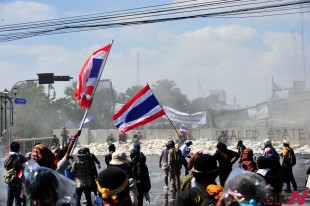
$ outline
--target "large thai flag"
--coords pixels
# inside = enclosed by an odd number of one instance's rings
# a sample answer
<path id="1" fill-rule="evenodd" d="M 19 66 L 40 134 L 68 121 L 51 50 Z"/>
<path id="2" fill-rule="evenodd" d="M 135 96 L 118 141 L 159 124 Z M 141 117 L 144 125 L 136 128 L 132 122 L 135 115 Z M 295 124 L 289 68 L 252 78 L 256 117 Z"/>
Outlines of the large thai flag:
<path id="1" fill-rule="evenodd" d="M 114 124 L 119 130 L 119 131 L 123 133 L 132 129 L 150 122 L 166 114 L 165 113 L 148 85 L 147 85 L 140 91 L 131 99 L 117 112 L 113 116 L 113 120 Z"/>
<path id="2" fill-rule="evenodd" d="M 77 87 L 75 93 L 75 98 L 80 101 L 79 106 L 81 107 L 90 108 L 93 98 L 94 92 L 99 80 L 100 80 L 101 74 L 108 56 L 111 46 L 111 44 L 109 44 L 104 47 L 96 51 L 87 59 L 82 68 L 79 75 Z"/>

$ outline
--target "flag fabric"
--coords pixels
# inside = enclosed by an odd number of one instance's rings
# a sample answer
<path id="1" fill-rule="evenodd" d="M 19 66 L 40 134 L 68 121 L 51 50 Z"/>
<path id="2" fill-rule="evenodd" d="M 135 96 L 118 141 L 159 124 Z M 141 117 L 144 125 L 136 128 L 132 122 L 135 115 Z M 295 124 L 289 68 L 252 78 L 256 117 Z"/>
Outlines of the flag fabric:
<path id="1" fill-rule="evenodd" d="M 150 122 L 164 115 L 165 113 L 148 85 L 143 88 L 118 111 L 113 115 L 113 120 L 114 124 L 118 129 L 122 133 L 123 133 L 132 129 Z"/>
<path id="2" fill-rule="evenodd" d="M 187 127 L 182 123 L 181 128 L 180 126 L 179 132 L 189 134 L 189 131 Z"/>
<path id="3" fill-rule="evenodd" d="M 141 132 L 139 131 L 138 130 L 137 135 L 140 140 L 144 139 L 144 138 Z"/>
<path id="4" fill-rule="evenodd" d="M 82 124 L 84 125 L 85 124 L 94 120 L 96 118 L 93 116 L 87 116 L 84 121 L 84 122 L 83 124 L 82 121 L 79 123 L 78 128 L 81 128 Z"/>
<path id="5" fill-rule="evenodd" d="M 258 105 L 253 108 L 249 109 L 248 110 L 249 119 L 252 120 L 260 120 L 265 119 L 269 117 L 268 107 L 267 104 L 263 103 L 265 104 Z"/>
<path id="6" fill-rule="evenodd" d="M 79 74 L 77 87 L 75 93 L 75 98 L 80 101 L 79 106 L 81 107 L 90 108 L 94 94 L 93 94 L 98 81 L 100 80 L 100 77 L 106 61 L 112 44 L 109 44 L 104 47 L 94 52 L 85 62 Z"/>

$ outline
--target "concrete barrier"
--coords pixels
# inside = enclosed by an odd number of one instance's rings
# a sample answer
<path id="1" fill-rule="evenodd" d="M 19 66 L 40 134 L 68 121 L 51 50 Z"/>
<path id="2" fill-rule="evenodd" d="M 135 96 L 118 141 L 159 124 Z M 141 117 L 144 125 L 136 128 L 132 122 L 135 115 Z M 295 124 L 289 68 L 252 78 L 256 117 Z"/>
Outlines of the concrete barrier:
<path id="1" fill-rule="evenodd" d="M 217 128 L 197 129 L 190 129 L 190 133 L 194 139 L 206 139 L 216 141 L 218 136 L 220 135 L 222 130 L 227 130 L 227 142 L 235 142 L 239 140 L 243 140 L 262 141 L 267 138 L 273 141 L 281 141 L 288 138 L 291 142 L 291 144 L 308 144 L 310 139 L 310 128 L 306 127 L 268 127 L 270 128 L 262 127 L 238 127 L 234 128 L 219 129 Z M 90 130 L 86 128 L 82 130 L 82 133 L 78 141 L 83 145 L 86 145 L 90 143 L 101 143 L 106 142 L 107 137 L 111 134 L 113 134 L 115 140 L 118 140 L 118 130 L 114 129 L 110 129 Z M 177 139 L 178 137 L 176 131 L 173 129 L 145 129 L 143 130 L 139 130 L 142 134 L 147 140 L 158 139 Z M 61 129 L 57 129 L 52 132 L 58 136 L 61 143 L 62 139 L 60 135 Z M 133 130 L 126 133 L 128 138 L 132 139 L 136 131 Z M 70 130 L 69 128 L 70 135 L 74 134 L 75 130 Z"/>

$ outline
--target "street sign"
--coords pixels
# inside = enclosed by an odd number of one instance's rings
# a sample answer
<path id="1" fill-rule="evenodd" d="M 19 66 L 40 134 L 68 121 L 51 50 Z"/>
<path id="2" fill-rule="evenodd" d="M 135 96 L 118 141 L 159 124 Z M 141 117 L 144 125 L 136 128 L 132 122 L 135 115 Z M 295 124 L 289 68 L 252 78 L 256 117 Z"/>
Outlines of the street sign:
<path id="1" fill-rule="evenodd" d="M 15 104 L 26 104 L 27 102 L 28 101 L 24 98 L 15 98 Z"/>

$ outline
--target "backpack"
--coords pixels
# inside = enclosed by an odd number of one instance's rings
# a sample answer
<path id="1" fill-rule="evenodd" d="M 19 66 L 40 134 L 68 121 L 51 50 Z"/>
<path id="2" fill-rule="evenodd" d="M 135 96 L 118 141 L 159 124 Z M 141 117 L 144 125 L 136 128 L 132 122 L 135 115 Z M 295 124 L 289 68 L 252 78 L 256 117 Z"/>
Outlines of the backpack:
<path id="1" fill-rule="evenodd" d="M 188 189 L 191 188 L 191 182 L 193 178 L 193 176 L 191 173 L 185 176 L 184 177 L 181 182 L 180 189 L 180 191 L 183 191 Z"/>
<path id="2" fill-rule="evenodd" d="M 254 161 L 250 161 L 246 160 L 242 162 L 242 168 L 246 170 L 251 172 L 255 172 L 257 168 L 256 165 Z"/>
<path id="3" fill-rule="evenodd" d="M 131 172 L 131 176 L 135 179 L 137 186 L 142 188 L 143 192 L 149 192 L 150 188 L 151 190 L 151 185 L 148 168 L 146 164 L 139 158 L 131 162 L 130 167 Z"/>
<path id="4" fill-rule="evenodd" d="M 16 170 L 16 165 L 19 160 L 19 156 L 15 155 L 12 155 L 8 161 L 4 166 L 7 171 L 6 170 L 5 179 L 5 183 L 8 184 L 12 183 L 15 179 L 16 181 L 18 177 L 17 176 L 18 172 Z"/>
<path id="5" fill-rule="evenodd" d="M 253 158 L 253 150 L 249 148 L 247 148 L 242 152 L 241 159 L 242 160 L 247 160 L 245 159 L 252 160 Z"/>
<path id="6" fill-rule="evenodd" d="M 175 166 L 172 166 L 178 170 L 181 170 L 182 166 L 182 158 L 183 158 L 181 150 L 177 148 L 174 148 L 172 153 L 173 157 L 173 165 Z"/>
<path id="7" fill-rule="evenodd" d="M 213 199 L 205 189 L 201 186 L 197 185 L 197 186 L 190 188 L 189 191 L 191 199 L 191 205 L 195 206 L 206 205 L 216 205 L 217 201 L 218 200 Z"/>
<path id="8" fill-rule="evenodd" d="M 288 166 L 292 166 L 296 165 L 296 157 L 294 153 L 294 150 L 291 148 L 290 147 L 286 147 L 286 148 L 289 152 L 286 162 L 286 163 Z"/>

